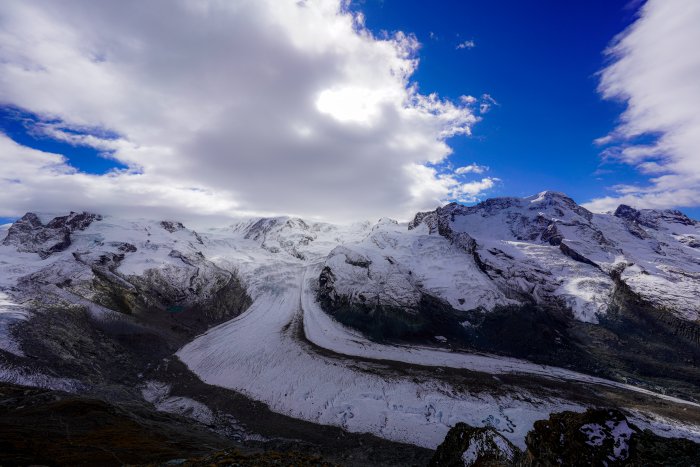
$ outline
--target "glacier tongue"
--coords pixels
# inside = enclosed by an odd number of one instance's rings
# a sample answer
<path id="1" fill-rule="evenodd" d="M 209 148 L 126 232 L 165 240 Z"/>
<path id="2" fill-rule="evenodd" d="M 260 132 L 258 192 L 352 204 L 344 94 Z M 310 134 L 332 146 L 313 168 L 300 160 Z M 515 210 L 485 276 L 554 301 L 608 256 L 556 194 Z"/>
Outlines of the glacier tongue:
<path id="1" fill-rule="evenodd" d="M 314 298 L 304 291 L 304 268 L 299 265 L 289 265 L 270 272 L 279 288 L 260 294 L 249 310 L 239 317 L 209 331 L 181 349 L 177 356 L 205 382 L 239 391 L 255 399 L 267 403 L 271 409 L 288 415 L 322 424 L 336 425 L 353 432 L 369 432 L 385 438 L 433 448 L 440 443 L 451 426 L 459 420 L 481 426 L 487 419 L 519 446 L 524 446 L 524 437 L 534 421 L 545 416 L 551 411 L 581 408 L 577 404 L 557 399 L 539 399 L 529 394 L 525 397 L 514 395 L 493 396 L 485 392 L 461 392 L 445 381 L 429 379 L 420 382 L 411 377 L 395 375 L 387 368 L 379 375 L 377 365 L 335 355 L 323 355 L 298 339 L 301 306 L 304 310 L 304 327 L 307 312 L 318 316 L 319 310 L 307 310 L 303 303 Z M 393 358 L 380 352 L 370 353 L 373 358 Z M 531 365 L 534 370 L 541 371 L 539 365 Z"/>

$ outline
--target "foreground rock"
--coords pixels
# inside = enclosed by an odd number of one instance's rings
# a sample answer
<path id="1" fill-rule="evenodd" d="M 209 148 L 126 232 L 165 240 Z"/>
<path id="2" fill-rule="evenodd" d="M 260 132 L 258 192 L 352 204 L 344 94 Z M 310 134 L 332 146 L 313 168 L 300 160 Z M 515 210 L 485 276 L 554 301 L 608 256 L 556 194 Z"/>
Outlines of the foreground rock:
<path id="1" fill-rule="evenodd" d="M 700 465 L 700 444 L 685 439 L 660 437 L 631 423 L 623 413 L 616 409 L 590 409 L 583 413 L 567 412 L 552 414 L 549 419 L 535 422 L 533 430 L 526 437 L 527 450 L 523 453 L 490 427 L 475 428 L 460 422 L 451 429 L 445 440 L 437 449 L 430 463 L 430 467 L 447 466 L 483 467 L 488 466 L 547 466 L 554 465 L 577 466 L 627 466 L 660 465 L 687 466 Z"/>
<path id="2" fill-rule="evenodd" d="M 463 423 L 458 423 L 449 432 L 444 442 L 439 446 L 430 462 L 430 467 L 466 467 L 475 466 L 479 467 L 514 465 L 521 455 L 520 451 L 494 429 L 490 427 L 475 428 Z"/>
<path id="3" fill-rule="evenodd" d="M 688 440 L 676 438 L 663 438 L 647 430 L 643 430 L 627 420 L 624 414 L 615 409 L 590 409 L 584 413 L 565 412 L 552 415 L 549 420 L 536 422 L 526 441 L 528 447 L 527 456 L 532 465 L 606 465 L 610 466 L 625 465 L 669 465 L 688 466 L 700 464 L 700 444 Z"/>
<path id="4" fill-rule="evenodd" d="M 227 467 L 229 466 L 234 467 L 340 467 L 339 464 L 330 463 L 317 456 L 310 455 L 295 451 L 291 452 L 285 452 L 271 451 L 246 454 L 238 450 L 223 450 L 203 457 L 183 459 L 173 459 L 167 465 L 176 465 L 184 467 L 210 467 L 214 466 Z"/>
<path id="5" fill-rule="evenodd" d="M 185 418 L 156 412 L 144 404 L 114 405 L 101 399 L 85 397 L 62 392 L 0 384 L 0 465 L 119 465 L 150 462 L 164 462 L 171 459 L 205 454 L 213 449 L 222 449 L 234 446 L 230 441 Z"/>

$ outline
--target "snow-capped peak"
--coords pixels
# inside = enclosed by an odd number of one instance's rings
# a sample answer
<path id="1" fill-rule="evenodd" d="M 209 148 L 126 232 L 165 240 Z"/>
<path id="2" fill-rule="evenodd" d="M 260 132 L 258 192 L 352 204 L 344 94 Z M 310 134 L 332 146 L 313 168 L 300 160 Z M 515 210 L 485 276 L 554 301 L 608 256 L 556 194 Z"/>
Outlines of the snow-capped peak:
<path id="1" fill-rule="evenodd" d="M 457 309 L 492 308 L 496 305 L 527 300 L 544 303 L 565 302 L 579 320 L 594 322 L 605 313 L 619 277 L 643 297 L 667 308 L 684 319 L 696 320 L 700 315 L 700 230 L 698 223 L 677 211 L 637 210 L 622 205 L 614 214 L 593 214 L 561 192 L 545 191 L 527 198 L 493 198 L 472 206 L 451 203 L 434 211 L 418 213 L 408 225 L 408 231 L 378 238 L 375 234 L 353 248 L 369 258 L 374 252 L 392 259 L 390 271 L 411 271 L 405 286 L 439 297 Z M 336 278 L 336 292 L 342 295 L 383 296 L 387 286 L 369 285 L 380 279 L 365 279 L 361 287 L 348 277 L 348 282 L 357 284 L 343 290 L 343 281 Z M 344 277 L 343 269 L 351 268 L 344 261 L 336 262 L 331 256 L 328 263 L 337 277 Z M 441 256 L 439 272 L 432 266 L 417 275 L 426 257 Z M 387 275 L 377 270 L 383 262 L 377 258 L 371 263 L 370 278 L 382 277 L 385 284 L 389 284 Z M 432 236 L 442 237 L 455 251 L 434 243 Z M 404 291 L 395 291 L 396 298 L 407 296 Z M 674 295 L 664 292 L 673 283 Z M 467 275 L 470 281 L 460 280 Z"/>

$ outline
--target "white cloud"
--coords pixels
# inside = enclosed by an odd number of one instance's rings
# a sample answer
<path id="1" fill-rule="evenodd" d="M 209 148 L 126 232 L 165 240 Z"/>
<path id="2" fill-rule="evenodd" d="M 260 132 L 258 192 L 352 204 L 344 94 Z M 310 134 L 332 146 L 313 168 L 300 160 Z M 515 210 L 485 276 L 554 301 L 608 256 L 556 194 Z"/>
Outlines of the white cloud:
<path id="1" fill-rule="evenodd" d="M 476 47 L 476 45 L 475 41 L 471 40 L 467 40 L 458 44 L 456 47 L 457 50 L 464 49 L 471 49 L 475 47 Z"/>
<path id="2" fill-rule="evenodd" d="M 479 165 L 475 163 L 465 166 L 455 169 L 454 173 L 458 175 L 462 175 L 466 174 L 471 173 L 481 174 L 489 170 L 489 167 Z"/>
<path id="3" fill-rule="evenodd" d="M 492 107 L 500 105 L 490 94 L 486 93 L 482 95 L 480 104 L 479 105 L 479 110 L 480 114 L 484 114 L 490 111 Z"/>
<path id="4" fill-rule="evenodd" d="M 176 216 L 194 211 L 203 217 L 220 217 L 222 212 L 235 213 L 239 207 L 227 190 L 216 191 L 192 187 L 156 173 L 139 173 L 135 171 L 114 171 L 101 176 L 78 172 L 67 164 L 63 156 L 35 150 L 20 145 L 0 133 L 0 156 L 3 166 L 0 182 L 3 191 L 0 198 L 15 203 L 25 209 L 53 212 L 57 210 L 94 210 L 99 207 L 99 212 L 127 215 L 136 212 L 146 215 Z M 11 216 L 19 213 L 10 205 L 3 203 L 0 209 L 0 216 Z M 37 199 L 42 203 L 34 206 Z"/>
<path id="5" fill-rule="evenodd" d="M 486 177 L 482 179 L 469 182 L 462 182 L 455 174 L 445 173 L 439 173 L 436 168 L 418 164 L 407 167 L 407 170 L 414 182 L 412 185 L 412 194 L 415 199 L 421 199 L 432 200 L 432 206 L 428 202 L 426 206 L 432 209 L 440 205 L 444 199 L 451 199 L 466 203 L 472 203 L 479 200 L 479 195 L 485 191 L 491 189 L 499 180 L 498 178 Z"/>
<path id="6" fill-rule="evenodd" d="M 655 186 L 649 188 L 625 185 L 619 185 L 615 187 L 616 195 L 597 198 L 583 205 L 594 212 L 612 212 L 621 204 L 626 204 L 640 208 L 663 209 L 676 206 L 692 206 L 697 204 L 698 189 L 694 187 L 681 187 L 675 186 L 675 179 L 673 185 L 665 189 Z"/>
<path id="7" fill-rule="evenodd" d="M 73 0 L 61 2 L 3 2 L 0 8 L 0 101 L 45 117 L 35 130 L 73 144 L 95 147 L 129 167 L 103 175 L 88 175 L 72 169 L 63 157 L 31 150 L 0 136 L 3 175 L 0 179 L 0 215 L 16 215 L 26 210 L 89 209 L 102 212 L 145 210 L 187 217 L 196 214 L 227 216 L 242 213 L 284 213 L 338 220 L 389 215 L 404 218 L 453 197 L 477 196 L 492 185 L 494 178 L 465 184 L 448 175 L 440 174 L 430 165 L 444 162 L 452 152 L 445 139 L 467 134 L 478 119 L 466 102 L 455 103 L 431 94 L 423 95 L 409 79 L 417 66 L 415 37 L 401 33 L 379 39 L 364 28 L 362 18 L 347 11 L 342 0 L 294 1 L 263 0 L 129 1 L 115 3 Z"/>
<path id="8" fill-rule="evenodd" d="M 615 144 L 603 152 L 607 156 L 635 166 L 642 174 L 659 175 L 649 179 L 647 186 L 615 187 L 617 195 L 593 200 L 587 207 L 603 210 L 612 209 L 621 202 L 637 206 L 661 208 L 700 205 L 700 63 L 700 26 L 700 2 L 693 0 L 650 0 L 641 7 L 639 18 L 613 42 L 607 52 L 612 62 L 601 72 L 599 91 L 604 98 L 622 101 L 627 106 L 620 118 L 620 123 L 611 134 L 595 140 L 599 145 Z M 650 138 L 658 135 L 653 143 L 640 143 L 640 137 Z"/>

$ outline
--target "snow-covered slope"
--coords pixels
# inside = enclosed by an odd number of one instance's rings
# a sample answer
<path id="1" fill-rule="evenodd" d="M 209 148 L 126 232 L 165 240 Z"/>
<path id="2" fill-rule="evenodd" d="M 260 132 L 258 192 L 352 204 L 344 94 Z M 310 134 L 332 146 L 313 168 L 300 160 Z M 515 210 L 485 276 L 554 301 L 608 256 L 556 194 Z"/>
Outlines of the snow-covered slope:
<path id="1" fill-rule="evenodd" d="M 108 218 L 84 213 L 55 218 L 43 225 L 36 215 L 29 213 L 11 227 L 0 249 L 0 285 L 20 301 L 33 300 L 46 304 L 57 302 L 77 302 L 83 299 L 91 303 L 90 311 L 105 316 L 119 312 L 130 314 L 140 301 L 142 306 L 164 307 L 186 307 L 210 297 L 230 281 L 234 271 L 221 269 L 206 259 L 202 253 L 203 243 L 198 234 L 177 223 L 166 221 L 132 221 Z M 124 291 L 126 309 L 116 310 L 101 283 L 108 283 Z"/>
<path id="2" fill-rule="evenodd" d="M 417 309 L 423 290 L 450 303 L 454 308 L 468 310 L 480 307 L 492 308 L 496 305 L 511 302 L 486 275 L 482 273 L 469 255 L 469 250 L 438 235 L 430 235 L 427 226 L 423 225 L 416 229 L 408 230 L 406 225 L 383 219 L 373 227 L 368 236 L 358 243 L 336 247 L 330 253 L 326 263 L 326 287 L 333 287 L 335 293 L 363 303 L 375 303 L 408 309 Z"/>
<path id="3" fill-rule="evenodd" d="M 367 238 L 356 244 L 336 248 L 330 253 L 322 279 L 325 294 L 331 302 L 347 302 L 370 306 L 397 306 L 410 311 L 416 309 L 423 295 L 437 297 L 457 310 L 492 310 L 495 306 L 530 302 L 567 307 L 578 320 L 595 323 L 606 313 L 618 278 L 643 298 L 685 320 L 697 321 L 700 310 L 700 224 L 675 211 L 635 210 L 623 205 L 613 214 L 592 214 L 561 193 L 544 192 L 532 197 L 491 199 L 472 207 L 451 204 L 432 212 L 420 213 L 406 226 L 386 222 L 378 224 Z"/>

